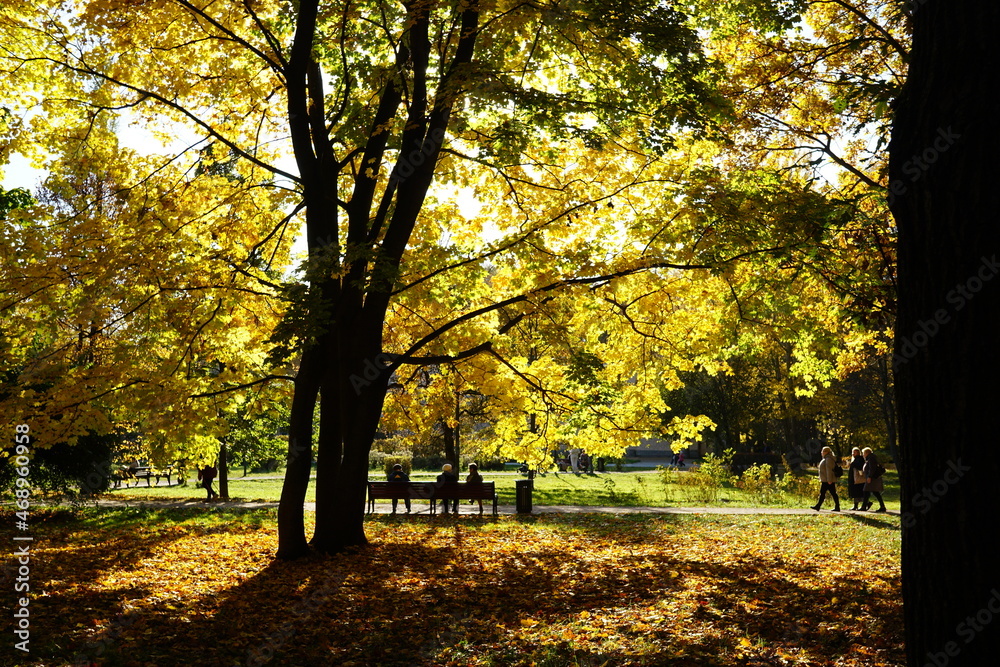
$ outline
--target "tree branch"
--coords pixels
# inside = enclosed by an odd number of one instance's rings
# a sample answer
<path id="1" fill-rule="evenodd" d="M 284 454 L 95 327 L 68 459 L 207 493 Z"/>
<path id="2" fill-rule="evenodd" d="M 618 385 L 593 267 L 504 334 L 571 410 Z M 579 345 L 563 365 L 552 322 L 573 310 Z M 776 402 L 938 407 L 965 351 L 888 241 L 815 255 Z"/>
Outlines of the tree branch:
<path id="1" fill-rule="evenodd" d="M 207 392 L 190 395 L 189 398 L 203 398 L 212 397 L 223 394 L 244 389 L 273 380 L 285 380 L 294 382 L 296 377 L 290 376 L 271 374 L 253 381 L 211 392 Z"/>

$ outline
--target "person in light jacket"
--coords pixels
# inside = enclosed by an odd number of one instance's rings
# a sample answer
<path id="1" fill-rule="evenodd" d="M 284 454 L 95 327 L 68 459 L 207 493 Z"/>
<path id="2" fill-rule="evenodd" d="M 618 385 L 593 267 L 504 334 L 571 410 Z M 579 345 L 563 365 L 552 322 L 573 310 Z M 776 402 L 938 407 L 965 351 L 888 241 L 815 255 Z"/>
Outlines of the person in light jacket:
<path id="1" fill-rule="evenodd" d="M 876 497 L 880 506 L 875 512 L 887 512 L 881 493 L 884 491 L 884 484 L 881 474 L 881 467 L 874 453 L 871 449 L 866 447 L 861 451 L 865 459 L 864 472 L 866 482 L 864 488 L 864 502 L 861 508 L 862 511 L 868 511 L 872 504 L 869 499 L 872 494 Z"/>
<path id="2" fill-rule="evenodd" d="M 840 512 L 839 499 L 836 488 L 836 477 L 834 469 L 837 464 L 831 448 L 827 446 L 821 450 L 822 458 L 818 467 L 821 484 L 820 495 L 817 504 L 812 507 L 816 511 L 820 510 L 825 500 L 826 494 L 829 491 L 835 503 L 835 508 L 831 511 Z"/>

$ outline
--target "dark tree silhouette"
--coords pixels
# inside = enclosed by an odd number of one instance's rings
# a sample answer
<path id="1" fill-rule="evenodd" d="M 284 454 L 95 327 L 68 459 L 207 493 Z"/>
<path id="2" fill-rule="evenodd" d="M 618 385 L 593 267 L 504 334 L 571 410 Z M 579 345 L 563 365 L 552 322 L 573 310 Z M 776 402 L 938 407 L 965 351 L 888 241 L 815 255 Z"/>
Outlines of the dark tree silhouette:
<path id="1" fill-rule="evenodd" d="M 898 102 L 890 147 L 891 206 L 899 229 L 899 292 L 895 363 L 900 433 L 900 465 L 903 511 L 902 565 L 908 666 L 976 666 L 993 664 L 1000 649 L 1000 573 L 997 569 L 996 543 L 1000 530 L 997 494 L 1000 463 L 995 447 L 1000 421 L 997 406 L 1000 353 L 997 334 L 1000 317 L 1000 189 L 996 181 L 1000 141 L 995 128 L 1000 109 L 996 92 L 1000 77 L 995 61 L 1000 4 L 984 1 L 913 0 L 906 9 L 913 12 L 914 36 L 909 78 Z"/>

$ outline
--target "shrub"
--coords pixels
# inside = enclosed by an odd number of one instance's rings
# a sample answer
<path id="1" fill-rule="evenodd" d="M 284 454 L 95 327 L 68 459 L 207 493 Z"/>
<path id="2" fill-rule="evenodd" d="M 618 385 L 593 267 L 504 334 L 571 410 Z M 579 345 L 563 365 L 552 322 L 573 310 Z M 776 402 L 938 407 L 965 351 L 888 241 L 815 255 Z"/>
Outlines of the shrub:
<path id="1" fill-rule="evenodd" d="M 736 486 L 747 493 L 757 502 L 763 504 L 772 504 L 779 497 L 781 490 L 773 477 L 771 466 L 767 464 L 757 464 L 749 466 L 736 481 Z"/>
<path id="2" fill-rule="evenodd" d="M 813 500 L 817 492 L 817 486 L 815 480 L 812 476 L 798 475 L 788 472 L 786 472 L 777 483 L 778 488 L 786 494 L 796 499 L 809 500 Z"/>
<path id="3" fill-rule="evenodd" d="M 697 472 L 708 476 L 720 488 L 727 485 L 731 485 L 736 478 L 732 476 L 732 463 L 734 455 L 734 450 L 730 448 L 724 451 L 720 456 L 710 453 L 703 458 L 701 463 L 698 467 Z"/>
<path id="4" fill-rule="evenodd" d="M 699 469 L 695 469 L 688 472 L 679 472 L 675 473 L 675 482 L 686 489 L 692 500 L 703 503 L 711 503 L 717 501 L 719 496 L 720 487 L 715 478 Z"/>
<path id="5" fill-rule="evenodd" d="M 481 472 L 486 471 L 506 471 L 506 465 L 504 459 L 482 459 L 478 461 L 478 465 Z"/>
<path id="6" fill-rule="evenodd" d="M 405 473 L 410 474 L 412 467 L 412 458 L 409 452 L 397 452 L 390 454 L 382 452 L 371 452 L 369 458 L 370 470 L 381 470 L 387 474 L 391 471 L 394 465 L 398 463 L 402 466 Z"/>
<path id="7" fill-rule="evenodd" d="M 443 465 L 447 463 L 455 465 L 455 462 L 448 459 L 439 453 L 435 455 L 416 455 L 412 456 L 412 467 L 421 470 L 435 470 L 440 471 Z"/>
<path id="8" fill-rule="evenodd" d="M 385 459 L 388 454 L 384 452 L 372 450 L 369 454 L 369 470 L 378 470 L 383 468 L 385 463 Z"/>
<path id="9" fill-rule="evenodd" d="M 705 472 L 702 467 L 696 467 L 688 471 L 680 471 L 675 466 L 663 467 L 657 467 L 660 479 L 664 487 L 665 499 L 669 502 L 672 498 L 672 485 L 683 488 L 686 492 L 682 495 L 686 499 L 702 503 L 713 503 L 718 500 L 721 489 L 721 485 L 713 475 Z M 708 467 L 712 471 L 712 463 Z M 726 475 L 727 482 L 729 477 Z"/>
<path id="10" fill-rule="evenodd" d="M 605 477 L 602 481 L 605 488 L 605 491 L 612 502 L 617 501 L 618 494 L 615 489 L 616 485 L 615 481 L 610 477 Z"/>
<path id="11" fill-rule="evenodd" d="M 30 456 L 30 479 L 34 488 L 71 498 L 77 495 L 91 496 L 109 489 L 112 479 L 112 471 L 117 449 L 121 447 L 125 437 L 120 434 L 102 434 L 90 433 L 80 437 L 75 445 L 70 445 L 64 442 L 56 443 L 47 448 L 32 448 Z M 14 485 L 14 448 L 6 448 L 0 457 L 0 485 L 7 490 Z"/>

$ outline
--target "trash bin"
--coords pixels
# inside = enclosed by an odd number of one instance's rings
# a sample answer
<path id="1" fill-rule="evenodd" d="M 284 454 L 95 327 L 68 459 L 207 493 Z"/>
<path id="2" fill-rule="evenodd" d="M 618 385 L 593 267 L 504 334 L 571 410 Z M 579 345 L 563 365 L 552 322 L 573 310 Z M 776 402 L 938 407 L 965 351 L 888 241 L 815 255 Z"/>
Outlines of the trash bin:
<path id="1" fill-rule="evenodd" d="M 532 501 L 533 481 L 529 479 L 527 480 L 515 480 L 516 490 L 516 513 L 532 513 Z"/>

